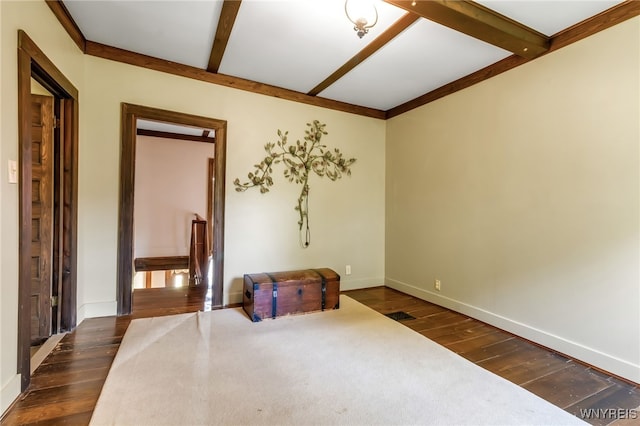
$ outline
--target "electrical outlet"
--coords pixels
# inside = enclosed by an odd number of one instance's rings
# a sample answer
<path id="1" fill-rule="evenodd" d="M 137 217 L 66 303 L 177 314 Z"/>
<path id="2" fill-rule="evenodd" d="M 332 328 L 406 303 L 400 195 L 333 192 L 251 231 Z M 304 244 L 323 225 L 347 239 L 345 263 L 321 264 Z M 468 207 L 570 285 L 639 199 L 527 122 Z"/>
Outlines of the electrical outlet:
<path id="1" fill-rule="evenodd" d="M 441 284 L 440 280 L 436 279 L 434 283 L 434 286 L 435 290 L 440 291 L 441 289 Z"/>
<path id="2" fill-rule="evenodd" d="M 346 265 L 345 270 L 346 275 L 351 275 L 351 265 Z"/>

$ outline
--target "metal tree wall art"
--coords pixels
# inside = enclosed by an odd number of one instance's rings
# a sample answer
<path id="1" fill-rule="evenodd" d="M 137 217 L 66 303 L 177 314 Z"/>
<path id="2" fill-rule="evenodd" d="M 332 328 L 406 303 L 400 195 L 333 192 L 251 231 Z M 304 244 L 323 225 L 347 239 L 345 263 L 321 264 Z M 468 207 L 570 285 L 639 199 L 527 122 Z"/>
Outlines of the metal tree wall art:
<path id="1" fill-rule="evenodd" d="M 297 140 L 295 144 L 288 144 L 288 131 L 283 133 L 279 129 L 277 133 L 279 138 L 277 143 L 268 142 L 264 147 L 267 155 L 259 164 L 254 165 L 255 171 L 248 173 L 248 182 L 241 183 L 237 177 L 234 181 L 236 191 L 243 192 L 252 187 L 259 187 L 261 193 L 265 194 L 274 183 L 272 178 L 273 166 L 281 163 L 285 166 L 284 175 L 290 182 L 303 185 L 295 209 L 299 214 L 300 244 L 305 248 L 310 245 L 310 235 L 308 205 L 309 193 L 309 177 L 312 171 L 320 177 L 326 176 L 334 182 L 344 174 L 351 175 L 350 166 L 355 162 L 355 158 L 345 159 L 339 149 L 330 150 L 321 141 L 322 137 L 328 134 L 325 130 L 326 125 L 315 120 L 311 123 L 307 123 L 303 141 Z M 304 236 L 304 243 L 302 237 L 303 229 L 305 229 Z"/>

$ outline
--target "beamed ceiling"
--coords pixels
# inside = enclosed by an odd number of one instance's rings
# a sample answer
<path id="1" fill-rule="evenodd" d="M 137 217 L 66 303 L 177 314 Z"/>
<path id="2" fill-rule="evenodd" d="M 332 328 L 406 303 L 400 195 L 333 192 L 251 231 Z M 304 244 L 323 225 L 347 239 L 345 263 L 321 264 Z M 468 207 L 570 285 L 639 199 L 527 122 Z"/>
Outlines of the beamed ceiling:
<path id="1" fill-rule="evenodd" d="M 375 2 L 379 16 L 378 23 L 360 40 L 346 16 L 344 0 L 266 0 L 154 1 L 46 0 L 50 7 L 81 50 L 87 54 L 267 95 L 378 118 L 389 118 L 484 80 L 640 14 L 640 1 L 592 0 L 538 0 L 420 1 L 388 0 Z"/>

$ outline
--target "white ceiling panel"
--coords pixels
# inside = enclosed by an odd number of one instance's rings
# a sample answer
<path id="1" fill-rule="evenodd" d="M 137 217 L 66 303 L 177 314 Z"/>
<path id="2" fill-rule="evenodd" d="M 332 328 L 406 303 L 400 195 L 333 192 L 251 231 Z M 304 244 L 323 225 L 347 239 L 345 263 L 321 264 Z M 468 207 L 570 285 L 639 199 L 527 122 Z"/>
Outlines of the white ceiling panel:
<path id="1" fill-rule="evenodd" d="M 349 0 L 349 2 L 374 1 L 379 11 L 379 21 L 362 40 L 358 37 L 345 13 L 345 0 L 242 0 L 230 33 L 219 68 L 219 73 L 255 82 L 256 92 L 266 92 L 259 84 L 266 84 L 301 93 L 308 93 L 359 54 L 380 35 L 402 17 L 406 12 L 379 0 Z M 506 57 L 511 53 L 422 18 L 400 34 L 378 50 L 318 95 L 324 98 L 386 111 L 475 72 Z M 65 6 L 87 40 L 206 70 L 224 2 L 220 0 L 63 0 Z M 548 36 L 552 36 L 616 5 L 622 5 L 609 18 L 619 20 L 635 13 L 633 4 L 618 0 L 476 0 L 481 4 Z M 446 6 L 455 7 L 454 2 L 446 2 Z M 584 27 L 585 35 L 593 29 Z M 454 27 L 461 22 L 450 22 Z"/>
<path id="2" fill-rule="evenodd" d="M 548 36 L 551 36 L 592 16 L 604 11 L 621 2 L 614 0 L 475 0 L 479 3 Z"/>
<path id="3" fill-rule="evenodd" d="M 383 110 L 387 110 L 460 78 L 511 55 L 511 53 L 422 18 L 403 33 L 334 84 L 318 95 L 320 96 Z"/>
<path id="4" fill-rule="evenodd" d="M 176 62 L 201 68 L 207 67 L 212 45 L 222 6 L 222 0 L 210 1 L 180 1 L 80 0 L 65 0 L 65 5 L 88 40 Z"/>
<path id="5" fill-rule="evenodd" d="M 241 6 L 223 58 L 219 72 L 305 93 L 312 89 L 330 75 L 404 14 L 402 10 L 378 1 L 379 21 L 364 38 L 359 39 L 345 14 L 343 0 L 249 1 L 244 0 Z"/>

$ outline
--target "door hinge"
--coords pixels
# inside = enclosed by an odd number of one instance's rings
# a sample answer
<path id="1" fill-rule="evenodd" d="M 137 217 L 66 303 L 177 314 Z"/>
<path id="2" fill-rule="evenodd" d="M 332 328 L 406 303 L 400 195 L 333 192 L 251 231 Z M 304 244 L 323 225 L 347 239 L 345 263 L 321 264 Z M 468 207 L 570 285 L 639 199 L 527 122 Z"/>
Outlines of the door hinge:
<path id="1" fill-rule="evenodd" d="M 57 307 L 58 305 L 58 297 L 56 296 L 52 296 L 51 299 L 51 307 Z"/>
<path id="2" fill-rule="evenodd" d="M 59 118 L 54 116 L 53 119 L 53 128 L 59 128 L 60 124 L 60 122 Z"/>

